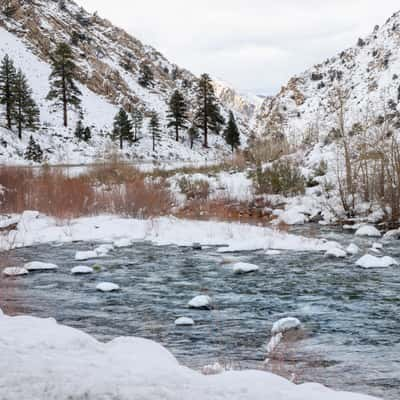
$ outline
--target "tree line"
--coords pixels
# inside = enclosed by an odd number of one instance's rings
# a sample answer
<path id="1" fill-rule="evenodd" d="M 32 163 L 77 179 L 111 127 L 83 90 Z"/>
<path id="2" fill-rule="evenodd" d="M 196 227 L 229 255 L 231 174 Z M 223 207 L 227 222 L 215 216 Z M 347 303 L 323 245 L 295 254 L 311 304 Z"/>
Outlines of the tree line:
<path id="1" fill-rule="evenodd" d="M 224 138 L 233 151 L 240 145 L 240 133 L 234 115 L 230 112 L 227 124 L 221 113 L 215 94 L 211 79 L 208 74 L 203 74 L 199 79 L 196 90 L 196 106 L 192 111 L 188 102 L 179 90 L 174 91 L 168 103 L 167 122 L 167 128 L 173 129 L 176 141 L 180 142 L 182 133 L 185 129 L 192 149 L 195 141 L 199 137 L 202 130 L 204 148 L 209 148 L 209 133 L 221 134 L 222 129 Z M 32 91 L 22 70 L 17 70 L 12 59 L 7 54 L 1 62 L 0 71 L 0 104 L 4 106 L 6 127 L 11 130 L 16 127 L 18 135 L 18 139 L 22 139 L 23 129 L 34 131 L 40 127 L 40 117 L 39 108 L 32 97 Z M 88 142 L 91 137 L 90 127 L 85 127 L 83 123 L 83 114 L 80 107 L 82 94 L 76 83 L 77 77 L 77 68 L 72 49 L 67 43 L 59 43 L 50 58 L 51 68 L 51 73 L 49 77 L 50 89 L 46 99 L 62 109 L 64 127 L 68 127 L 68 115 L 70 107 L 81 111 L 75 130 L 75 135 L 78 139 Z M 112 139 L 118 140 L 121 150 L 125 141 L 133 143 L 141 139 L 145 113 L 137 107 L 128 114 L 122 107 L 114 118 L 113 130 L 111 134 Z M 162 132 L 160 117 L 156 111 L 151 111 L 147 116 L 149 120 L 148 130 L 152 138 L 153 151 L 156 151 Z M 26 158 L 39 162 L 44 154 L 31 136 L 28 147 L 25 154 Z M 142 64 L 138 82 L 143 86 L 149 86 L 154 78 L 149 65 L 144 68 Z"/>

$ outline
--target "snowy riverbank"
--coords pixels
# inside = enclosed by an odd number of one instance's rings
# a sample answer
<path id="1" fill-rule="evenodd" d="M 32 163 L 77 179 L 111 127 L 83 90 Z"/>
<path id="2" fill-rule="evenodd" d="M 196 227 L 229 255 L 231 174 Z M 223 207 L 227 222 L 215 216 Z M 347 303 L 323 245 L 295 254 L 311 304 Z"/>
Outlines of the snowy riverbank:
<path id="1" fill-rule="evenodd" d="M 323 240 L 306 238 L 281 232 L 268 228 L 245 224 L 183 220 L 168 217 L 145 220 L 122 218 L 115 216 L 102 216 L 87 218 L 82 218 L 62 223 L 33 211 L 28 211 L 8 221 L 17 223 L 16 229 L 12 230 L 7 234 L 0 237 L 0 248 L 4 250 L 13 247 L 22 247 L 53 242 L 67 243 L 77 241 L 110 242 L 121 240 L 140 241 L 145 240 L 150 241 L 157 245 L 170 245 L 191 246 L 195 243 L 199 243 L 204 246 L 211 245 L 223 245 L 222 251 L 239 251 L 263 249 L 289 250 L 298 251 L 326 251 L 339 245 L 334 242 L 328 242 Z M 3 220 L 2 227 L 7 223 Z"/>
<path id="2" fill-rule="evenodd" d="M 370 396 L 340 392 L 336 392 L 314 383 L 296 385 L 282 378 L 269 373 L 257 371 L 226 372 L 215 376 L 206 376 L 179 365 L 175 358 L 162 346 L 148 340 L 137 338 L 119 338 L 107 343 L 101 343 L 84 333 L 74 329 L 59 325 L 52 319 L 41 319 L 30 317 L 7 317 L 0 313 L 0 393 L 0 399 L 14 400 L 49 399 L 108 399 L 129 400 L 136 398 L 147 400 L 190 398 L 194 400 L 211 399 L 248 400 L 321 400 L 373 400 Z"/>

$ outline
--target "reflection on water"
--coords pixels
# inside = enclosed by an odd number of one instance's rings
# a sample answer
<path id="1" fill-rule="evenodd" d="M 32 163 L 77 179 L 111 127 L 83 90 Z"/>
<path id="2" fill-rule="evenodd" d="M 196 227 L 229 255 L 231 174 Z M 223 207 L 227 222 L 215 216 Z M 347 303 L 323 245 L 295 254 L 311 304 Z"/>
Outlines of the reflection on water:
<path id="1" fill-rule="evenodd" d="M 72 276 L 68 271 L 79 263 L 73 261 L 76 250 L 90 249 L 90 244 L 79 243 L 65 246 L 42 246 L 17 250 L 12 255 L 22 261 L 47 261 L 57 263 L 60 268 L 57 272 L 32 274 L 18 280 L 13 291 L 1 299 L 18 311 L 44 317 L 52 316 L 62 323 L 84 330 L 103 341 L 122 335 L 142 336 L 162 343 L 184 364 L 196 368 L 218 361 L 236 368 L 267 368 L 287 376 L 292 374 L 296 381 L 314 380 L 338 389 L 363 392 L 394 400 L 400 399 L 400 268 L 395 267 L 379 270 L 363 270 L 355 267 L 354 259 L 337 260 L 327 259 L 321 254 L 289 252 L 270 257 L 261 252 L 236 254 L 243 260 L 261 266 L 257 275 L 235 276 L 228 265 L 222 266 L 216 247 L 196 252 L 191 249 L 176 247 L 156 247 L 148 243 L 137 243 L 132 248 L 115 250 L 106 257 L 85 264 L 101 266 L 101 270 L 90 276 Z M 297 340 L 284 343 L 277 355 L 267 366 L 263 363 L 270 330 L 273 322 L 285 316 L 295 316 L 303 322 L 305 329 L 303 336 Z M 193 296 L 204 293 L 212 296 L 216 308 L 212 311 L 189 310 L 186 305 Z M 121 286 L 121 292 L 108 294 L 96 292 L 95 287 L 99 281 L 111 281 Z M 174 320 L 180 316 L 190 316 L 197 322 L 193 328 L 174 327 Z M 400 247 L 395 243 L 386 247 L 385 254 L 400 257 Z M 348 242 L 349 236 L 332 232 L 322 232 L 344 243 Z M 372 244 L 361 240 L 360 245 Z"/>

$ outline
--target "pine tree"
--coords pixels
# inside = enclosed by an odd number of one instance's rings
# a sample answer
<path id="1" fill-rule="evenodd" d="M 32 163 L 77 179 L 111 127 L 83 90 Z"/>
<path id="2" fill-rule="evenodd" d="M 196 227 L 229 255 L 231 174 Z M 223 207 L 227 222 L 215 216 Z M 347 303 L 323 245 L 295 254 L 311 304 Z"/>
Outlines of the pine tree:
<path id="1" fill-rule="evenodd" d="M 173 94 L 170 100 L 169 105 L 169 113 L 166 115 L 169 120 L 168 127 L 174 127 L 176 135 L 176 141 L 179 142 L 179 133 L 180 129 L 183 129 L 187 127 L 186 123 L 187 119 L 187 106 L 184 98 L 182 94 L 177 90 Z"/>
<path id="2" fill-rule="evenodd" d="M 198 84 L 197 93 L 198 109 L 196 115 L 196 121 L 198 126 L 203 130 L 204 140 L 204 147 L 208 148 L 208 134 L 210 130 L 218 133 L 221 125 L 225 122 L 223 117 L 221 116 L 219 106 L 217 102 L 211 79 L 208 74 L 203 74 L 200 79 Z"/>
<path id="3" fill-rule="evenodd" d="M 154 76 L 153 72 L 148 63 L 144 62 L 143 61 L 140 65 L 139 70 L 139 74 L 138 83 L 142 86 L 147 88 L 148 87 L 152 84 L 154 80 Z"/>
<path id="4" fill-rule="evenodd" d="M 7 54 L 3 59 L 1 63 L 0 70 L 0 104 L 5 105 L 6 119 L 6 125 L 8 129 L 12 129 L 12 117 L 15 110 L 15 100 L 13 91 L 15 83 L 16 77 L 16 70 L 13 62 Z"/>
<path id="5" fill-rule="evenodd" d="M 22 130 L 24 129 L 37 130 L 39 123 L 39 118 L 40 114 L 39 109 L 32 97 L 32 91 L 29 86 L 26 78 L 22 71 L 18 70 L 14 84 L 13 93 L 15 105 L 15 110 L 12 116 L 18 130 L 18 135 L 19 139 L 22 139 Z"/>
<path id="6" fill-rule="evenodd" d="M 113 135 L 114 140 L 119 140 L 121 151 L 123 148 L 123 144 L 124 140 L 132 141 L 132 125 L 127 113 L 121 108 L 117 115 L 116 115 L 114 120 Z"/>
<path id="7" fill-rule="evenodd" d="M 155 152 L 156 148 L 156 143 L 159 141 L 160 137 L 160 131 L 161 133 L 159 118 L 158 114 L 154 111 L 151 116 L 150 120 L 149 125 L 150 132 L 152 136 L 153 146 L 153 152 Z"/>
<path id="8" fill-rule="evenodd" d="M 32 136 L 30 136 L 29 144 L 28 145 L 26 149 L 24 157 L 26 160 L 33 161 L 39 163 L 43 161 L 43 152 L 39 144 L 36 143 Z"/>
<path id="9" fill-rule="evenodd" d="M 85 128 L 83 122 L 83 116 L 81 112 L 79 118 L 79 119 L 77 122 L 77 124 L 74 133 L 75 137 L 81 140 L 85 141 Z"/>
<path id="10" fill-rule="evenodd" d="M 231 146 L 232 150 L 232 153 L 239 145 L 240 147 L 240 133 L 236 123 L 235 118 L 232 112 L 233 111 L 230 111 L 228 124 L 224 132 L 224 137 L 226 141 L 227 144 Z"/>
<path id="11" fill-rule="evenodd" d="M 193 123 L 189 129 L 188 131 L 188 135 L 190 143 L 190 148 L 193 149 L 194 142 L 199 136 L 199 132 L 197 127 L 195 123 Z"/>
<path id="12" fill-rule="evenodd" d="M 139 140 L 143 126 L 143 115 L 141 111 L 137 108 L 132 111 L 131 115 L 134 133 L 134 136 L 133 141 L 135 142 Z"/>
<path id="13" fill-rule="evenodd" d="M 64 126 L 68 127 L 68 106 L 79 108 L 81 101 L 80 99 L 81 93 L 75 82 L 76 72 L 76 66 L 71 47 L 66 43 L 59 43 L 51 59 L 52 65 L 52 72 L 50 76 L 51 89 L 47 97 L 48 100 L 53 101 L 57 104 L 61 104 L 63 108 Z"/>
<path id="14" fill-rule="evenodd" d="M 87 142 L 91 139 L 92 135 L 90 127 L 86 126 L 88 127 L 85 127 L 84 132 L 83 139 L 86 143 Z"/>

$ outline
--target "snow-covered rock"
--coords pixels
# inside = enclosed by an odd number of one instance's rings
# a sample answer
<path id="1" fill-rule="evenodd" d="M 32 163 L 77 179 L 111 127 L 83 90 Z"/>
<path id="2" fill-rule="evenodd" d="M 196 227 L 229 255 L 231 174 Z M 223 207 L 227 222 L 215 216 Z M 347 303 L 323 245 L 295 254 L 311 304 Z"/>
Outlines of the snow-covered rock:
<path id="1" fill-rule="evenodd" d="M 54 264 L 50 263 L 38 262 L 29 262 L 24 265 L 24 268 L 29 271 L 40 271 L 53 270 L 57 270 L 58 268 L 58 266 Z"/>
<path id="2" fill-rule="evenodd" d="M 285 211 L 280 214 L 278 220 L 288 225 L 301 225 L 305 224 L 306 221 L 307 223 L 307 218 L 304 214 L 300 212 L 295 208 L 293 209 L 289 209 Z"/>
<path id="3" fill-rule="evenodd" d="M 42 319 L 24 316 L 0 318 L 1 355 L 0 360 L 0 397 L 8 400 L 53 399 L 118 399 L 173 400 L 180 399 L 203 400 L 331 400 L 375 400 L 369 396 L 338 392 L 317 384 L 307 384 L 297 385 L 283 378 L 264 371 L 230 371 L 214 376 L 207 376 L 180 365 L 173 355 L 161 345 L 145 339 L 130 337 L 119 338 L 107 343 L 99 342 L 89 335 L 75 329 L 57 324 L 54 319 Z"/>
<path id="4" fill-rule="evenodd" d="M 1 308 L 0 309 L 0 317 L 4 316 L 4 314 Z"/>
<path id="5" fill-rule="evenodd" d="M 382 243 L 374 242 L 376 243 L 373 243 L 372 247 L 373 249 L 381 251 L 384 248 Z"/>
<path id="6" fill-rule="evenodd" d="M 357 230 L 355 234 L 356 236 L 371 237 L 381 237 L 381 234 L 379 230 L 373 226 L 371 225 L 364 225 Z"/>
<path id="7" fill-rule="evenodd" d="M 391 257 L 385 256 L 387 257 L 377 257 L 367 254 L 360 258 L 356 263 L 356 265 L 361 267 L 364 268 L 382 268 L 389 267 L 395 265 L 399 265 L 399 264 L 396 260 Z"/>
<path id="8" fill-rule="evenodd" d="M 288 318 L 284 318 L 279 320 L 274 323 L 272 329 L 271 328 L 271 333 L 273 336 L 278 334 L 279 333 L 284 333 L 288 331 L 299 329 L 301 327 L 301 323 L 297 318 L 289 317 Z"/>
<path id="9" fill-rule="evenodd" d="M 383 237 L 384 242 L 385 241 L 400 240 L 400 229 L 395 229 L 397 230 L 391 230 L 385 233 Z"/>
<path id="10" fill-rule="evenodd" d="M 122 238 L 115 241 L 114 241 L 113 245 L 117 248 L 123 248 L 132 246 L 133 243 L 131 239 L 127 238 Z"/>
<path id="11" fill-rule="evenodd" d="M 175 325 L 178 326 L 193 326 L 195 324 L 193 319 L 186 317 L 180 317 L 175 320 Z"/>
<path id="12" fill-rule="evenodd" d="M 94 271 L 94 269 L 90 267 L 86 266 L 76 266 L 71 269 L 71 274 L 75 275 L 86 274 L 92 274 Z"/>
<path id="13" fill-rule="evenodd" d="M 75 256 L 75 260 L 78 261 L 84 261 L 97 258 L 99 257 L 99 254 L 94 250 L 92 251 L 80 251 L 76 252 Z"/>
<path id="14" fill-rule="evenodd" d="M 360 249 L 356 244 L 352 243 L 346 248 L 347 255 L 354 255 L 352 256 L 359 254 L 360 250 Z"/>
<path id="15" fill-rule="evenodd" d="M 107 282 L 102 282 L 104 283 L 100 283 L 96 286 L 96 290 L 103 292 L 111 292 L 120 290 L 120 286 L 116 284 Z"/>
<path id="16" fill-rule="evenodd" d="M 266 253 L 266 255 L 270 256 L 274 256 L 281 255 L 282 253 L 281 251 L 275 250 L 267 250 Z"/>
<path id="17" fill-rule="evenodd" d="M 235 264 L 234 264 L 232 268 L 233 268 L 233 272 L 236 274 L 244 274 L 251 273 L 255 272 L 259 270 L 259 268 L 257 265 L 246 263 L 240 262 Z"/>
<path id="18" fill-rule="evenodd" d="M 226 256 L 222 256 L 221 259 L 220 263 L 223 264 L 232 264 L 240 262 L 238 261 L 240 260 L 236 257 L 227 255 Z"/>
<path id="19" fill-rule="evenodd" d="M 347 255 L 346 251 L 338 247 L 332 247 L 332 248 L 328 250 L 325 254 L 326 257 L 335 258 L 345 258 Z"/>
<path id="20" fill-rule="evenodd" d="M 24 268 L 16 267 L 8 267 L 3 270 L 3 274 L 6 276 L 12 277 L 15 276 L 21 276 L 26 275 L 30 272 Z"/>
<path id="21" fill-rule="evenodd" d="M 194 297 L 188 304 L 188 305 L 190 308 L 199 309 L 211 309 L 212 307 L 212 301 L 210 297 L 206 295 L 201 295 Z"/>
<path id="22" fill-rule="evenodd" d="M 283 333 L 281 332 L 278 333 L 272 336 L 267 346 L 267 353 L 273 353 L 277 347 L 278 347 L 281 342 L 283 338 Z"/>
<path id="23" fill-rule="evenodd" d="M 114 246 L 111 244 L 105 244 L 98 246 L 94 251 L 96 252 L 99 257 L 103 257 L 107 255 L 108 253 L 114 249 Z"/>

